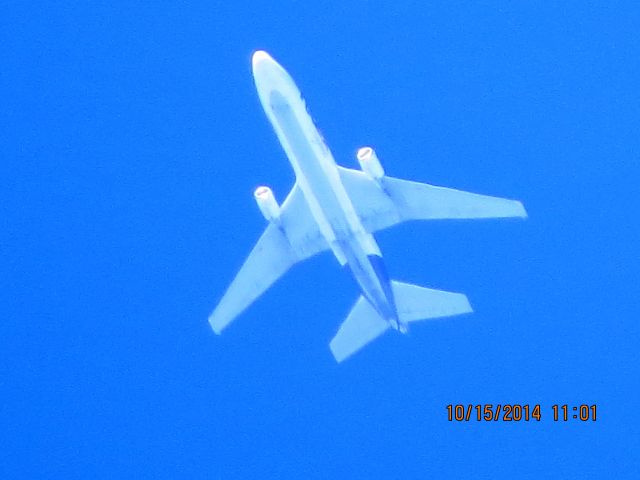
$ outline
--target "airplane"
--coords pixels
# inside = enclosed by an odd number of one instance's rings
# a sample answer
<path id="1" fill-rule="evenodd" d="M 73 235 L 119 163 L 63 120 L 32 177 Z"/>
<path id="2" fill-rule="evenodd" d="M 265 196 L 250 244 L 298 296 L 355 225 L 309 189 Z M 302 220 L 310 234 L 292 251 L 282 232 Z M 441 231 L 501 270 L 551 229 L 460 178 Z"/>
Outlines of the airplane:
<path id="1" fill-rule="evenodd" d="M 361 290 L 361 294 L 329 345 L 335 360 L 341 362 L 390 329 L 406 334 L 410 323 L 421 320 L 451 316 L 473 312 L 465 294 L 431 289 L 389 279 L 373 233 L 400 223 L 412 220 L 527 217 L 522 202 L 404 180 L 387 176 L 373 148 L 367 146 L 359 149 L 356 156 L 362 170 L 349 169 L 338 165 L 312 120 L 299 90 L 287 71 L 265 51 L 259 50 L 252 55 L 252 73 L 261 104 L 295 172 L 296 182 L 283 203 L 279 206 L 269 186 L 259 186 L 253 196 L 268 225 L 209 318 L 213 330 L 217 335 L 295 264 L 324 251 L 331 251 L 341 266 L 347 266 Z"/>

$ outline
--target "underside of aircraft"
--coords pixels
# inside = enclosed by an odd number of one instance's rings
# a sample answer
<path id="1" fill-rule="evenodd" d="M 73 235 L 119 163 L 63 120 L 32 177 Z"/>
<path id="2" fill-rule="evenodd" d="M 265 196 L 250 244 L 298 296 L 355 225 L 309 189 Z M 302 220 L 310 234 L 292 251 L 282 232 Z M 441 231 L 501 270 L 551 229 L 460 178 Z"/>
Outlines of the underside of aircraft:
<path id="1" fill-rule="evenodd" d="M 262 186 L 255 190 L 255 199 L 268 225 L 209 319 L 212 329 L 218 334 L 295 264 L 323 251 L 331 250 L 340 264 L 349 268 L 362 293 L 330 343 L 330 348 L 337 362 L 344 360 L 389 329 L 406 332 L 410 323 L 421 320 L 450 316 L 472 312 L 465 294 L 436 290 L 390 280 L 387 276 L 374 233 L 406 221 L 418 220 L 526 217 L 526 211 L 520 201 L 483 195 L 390 177 L 386 175 L 375 151 L 370 146 L 358 149 L 357 156 L 361 171 L 338 166 L 309 116 L 299 91 L 286 71 L 265 52 L 257 51 L 253 57 L 254 78 L 262 105 L 296 173 L 296 182 L 283 203 L 279 206 L 270 188 Z"/>

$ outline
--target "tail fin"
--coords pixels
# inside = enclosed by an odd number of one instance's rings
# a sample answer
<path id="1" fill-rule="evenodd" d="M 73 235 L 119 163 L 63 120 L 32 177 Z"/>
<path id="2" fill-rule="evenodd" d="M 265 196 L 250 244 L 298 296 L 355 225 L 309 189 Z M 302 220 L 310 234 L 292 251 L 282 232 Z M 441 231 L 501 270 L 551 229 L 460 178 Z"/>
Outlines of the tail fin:
<path id="1" fill-rule="evenodd" d="M 401 323 L 406 323 L 420 320 L 450 316 L 473 312 L 465 294 L 437 290 L 421 287 L 415 285 L 392 281 L 392 287 L 395 298 L 398 316 Z M 365 298 L 360 296 L 347 318 L 340 327 L 337 333 L 330 343 L 330 348 L 337 362 L 341 362 L 359 350 L 385 332 L 391 325 L 379 316 L 375 310 Z"/>

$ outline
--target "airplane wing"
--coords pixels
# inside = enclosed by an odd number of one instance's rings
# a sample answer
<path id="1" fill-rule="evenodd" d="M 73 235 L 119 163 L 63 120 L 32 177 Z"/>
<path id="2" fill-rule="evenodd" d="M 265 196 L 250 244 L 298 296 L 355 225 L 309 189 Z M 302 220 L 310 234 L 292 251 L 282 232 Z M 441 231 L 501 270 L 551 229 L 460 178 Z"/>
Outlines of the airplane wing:
<path id="1" fill-rule="evenodd" d="M 444 219 L 465 219 L 515 217 L 527 217 L 526 212 L 521 202 L 507 199 L 471 193 L 463 191 L 389 177 L 383 177 L 380 185 L 361 171 L 339 167 L 341 179 L 367 232 L 375 232 L 409 220 Z"/>
<path id="2" fill-rule="evenodd" d="M 301 261 L 329 248 L 310 212 L 304 196 L 296 183 L 282 205 L 280 226 L 270 223 L 261 236 L 209 319 L 212 329 L 218 334 L 296 263 Z"/>

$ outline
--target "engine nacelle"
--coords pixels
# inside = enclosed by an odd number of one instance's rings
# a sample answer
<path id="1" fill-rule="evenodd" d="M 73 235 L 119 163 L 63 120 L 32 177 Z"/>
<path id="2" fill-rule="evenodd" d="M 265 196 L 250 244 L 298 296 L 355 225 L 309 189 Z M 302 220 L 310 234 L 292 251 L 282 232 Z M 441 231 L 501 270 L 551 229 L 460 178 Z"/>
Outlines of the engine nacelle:
<path id="1" fill-rule="evenodd" d="M 359 149 L 357 153 L 357 159 L 363 172 L 373 179 L 377 181 L 381 180 L 385 176 L 384 170 L 373 148 L 367 146 Z"/>
<path id="2" fill-rule="evenodd" d="M 272 223 L 278 223 L 280 218 L 280 208 L 270 188 L 265 186 L 260 186 L 255 190 L 254 195 L 257 204 L 262 214 L 266 220 Z"/>

